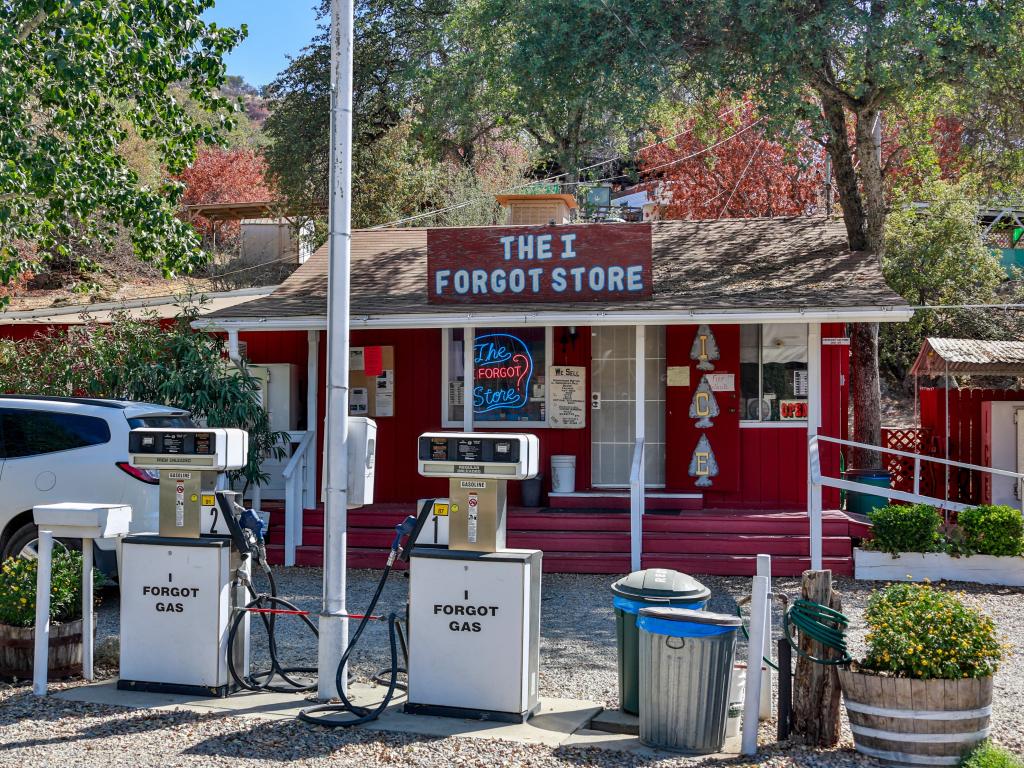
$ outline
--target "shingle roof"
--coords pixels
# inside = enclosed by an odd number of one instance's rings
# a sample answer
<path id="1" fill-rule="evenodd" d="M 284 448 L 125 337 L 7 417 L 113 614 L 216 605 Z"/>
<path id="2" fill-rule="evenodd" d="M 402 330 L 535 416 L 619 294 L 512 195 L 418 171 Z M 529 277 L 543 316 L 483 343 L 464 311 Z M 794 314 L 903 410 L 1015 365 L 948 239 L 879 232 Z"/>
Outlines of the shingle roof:
<path id="1" fill-rule="evenodd" d="M 931 338 L 926 339 L 911 371 L 916 375 L 968 374 L 1006 376 L 1024 376 L 1024 341 L 997 341 L 970 339 Z"/>
<path id="2" fill-rule="evenodd" d="M 653 264 L 653 297 L 646 301 L 601 304 L 600 311 L 609 313 L 654 310 L 681 311 L 737 311 L 808 310 L 830 308 L 907 309 L 906 302 L 886 285 L 876 260 L 867 253 L 849 251 L 843 224 L 819 218 L 787 218 L 710 221 L 652 222 Z M 427 229 L 384 229 L 353 232 L 351 270 L 351 314 L 371 316 L 459 311 L 459 307 L 441 307 L 427 303 Z M 210 319 L 325 317 L 328 249 L 324 245 L 269 296 L 209 315 Z M 594 304 L 530 304 L 529 311 L 594 311 Z M 508 311 L 508 304 L 492 306 Z M 593 224 L 610 228 L 616 224 Z"/>

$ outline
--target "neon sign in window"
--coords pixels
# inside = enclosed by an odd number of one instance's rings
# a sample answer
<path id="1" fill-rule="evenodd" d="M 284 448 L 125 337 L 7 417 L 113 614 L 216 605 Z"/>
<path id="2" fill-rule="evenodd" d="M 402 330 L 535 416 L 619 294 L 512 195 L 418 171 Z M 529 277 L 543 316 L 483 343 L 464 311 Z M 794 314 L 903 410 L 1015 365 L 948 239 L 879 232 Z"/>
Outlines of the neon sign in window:
<path id="1" fill-rule="evenodd" d="M 476 331 L 473 341 L 473 366 L 472 405 L 475 421 L 490 422 L 498 421 L 542 423 L 546 420 L 545 407 L 546 334 L 543 328 L 481 328 Z M 463 329 L 449 331 L 446 379 L 448 383 L 447 400 L 447 417 L 453 424 L 462 421 L 463 373 Z"/>
<path id="2" fill-rule="evenodd" d="M 498 409 L 520 409 L 529 402 L 530 386 L 535 365 L 526 343 L 521 339 L 510 334 L 498 333 L 475 337 L 474 346 L 474 369 L 473 408 L 475 414 L 482 414 Z"/>

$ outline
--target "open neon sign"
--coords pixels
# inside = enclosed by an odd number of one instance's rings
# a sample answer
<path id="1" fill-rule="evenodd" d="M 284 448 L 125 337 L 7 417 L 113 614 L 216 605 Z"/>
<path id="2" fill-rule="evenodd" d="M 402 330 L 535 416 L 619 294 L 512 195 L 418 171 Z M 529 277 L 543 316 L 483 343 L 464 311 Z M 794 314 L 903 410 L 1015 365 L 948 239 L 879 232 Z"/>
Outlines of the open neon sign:
<path id="1" fill-rule="evenodd" d="M 534 370 L 534 363 L 526 343 L 518 337 L 508 334 L 496 333 L 477 337 L 474 341 L 474 376 L 473 405 L 474 413 L 481 414 L 500 409 L 521 409 L 527 405 L 530 385 Z"/>

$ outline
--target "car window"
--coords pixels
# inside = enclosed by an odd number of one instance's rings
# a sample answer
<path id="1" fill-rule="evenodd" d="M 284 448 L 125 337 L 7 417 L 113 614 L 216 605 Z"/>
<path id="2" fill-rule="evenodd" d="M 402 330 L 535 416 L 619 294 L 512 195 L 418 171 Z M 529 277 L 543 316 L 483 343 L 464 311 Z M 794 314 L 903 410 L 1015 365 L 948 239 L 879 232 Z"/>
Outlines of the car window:
<path id="1" fill-rule="evenodd" d="M 129 426 L 133 429 L 138 428 L 192 428 L 195 426 L 189 415 L 175 415 L 173 416 L 151 416 L 132 418 L 128 419 Z"/>
<path id="2" fill-rule="evenodd" d="M 55 452 L 107 443 L 111 438 L 110 428 L 104 419 L 77 414 L 17 409 L 0 409 L 0 442 L 3 458 L 17 458 Z"/>

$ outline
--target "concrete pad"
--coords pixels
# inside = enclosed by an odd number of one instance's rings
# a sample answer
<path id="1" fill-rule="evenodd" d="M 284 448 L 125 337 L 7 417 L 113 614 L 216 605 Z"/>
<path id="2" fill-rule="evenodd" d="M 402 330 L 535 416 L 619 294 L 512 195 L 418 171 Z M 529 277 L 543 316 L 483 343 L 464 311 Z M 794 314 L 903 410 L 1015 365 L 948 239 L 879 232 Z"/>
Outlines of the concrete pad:
<path id="1" fill-rule="evenodd" d="M 545 698 L 541 700 L 541 709 L 528 722 L 511 724 L 486 721 L 404 714 L 400 705 L 390 707 L 380 719 L 365 726 L 368 730 L 391 731 L 441 737 L 455 736 L 460 737 L 503 739 L 512 741 L 539 744 L 555 747 L 564 744 L 574 731 L 584 727 L 601 709 L 601 705 L 593 702 L 564 699 Z"/>
<path id="2" fill-rule="evenodd" d="M 589 726 L 593 730 L 616 734 L 624 734 L 637 736 L 639 732 L 639 721 L 638 716 L 626 713 L 620 709 L 615 710 L 603 710 L 594 717 Z"/>
<path id="3" fill-rule="evenodd" d="M 369 730 L 408 733 L 438 737 L 461 737 L 501 739 L 556 747 L 566 743 L 574 732 L 584 728 L 603 709 L 597 702 L 564 699 L 542 699 L 540 711 L 526 723 L 517 724 L 405 714 L 402 709 L 405 699 L 400 691 L 379 720 L 361 726 Z M 57 698 L 74 701 L 132 708 L 141 708 L 168 711 L 181 710 L 204 714 L 234 715 L 263 720 L 294 719 L 300 710 L 316 703 L 305 694 L 241 692 L 225 698 L 212 698 L 173 694 L 118 690 L 114 680 L 71 688 L 53 695 Z M 380 701 L 386 689 L 382 686 L 354 684 L 350 686 L 350 698 L 356 705 L 373 706 Z"/>

